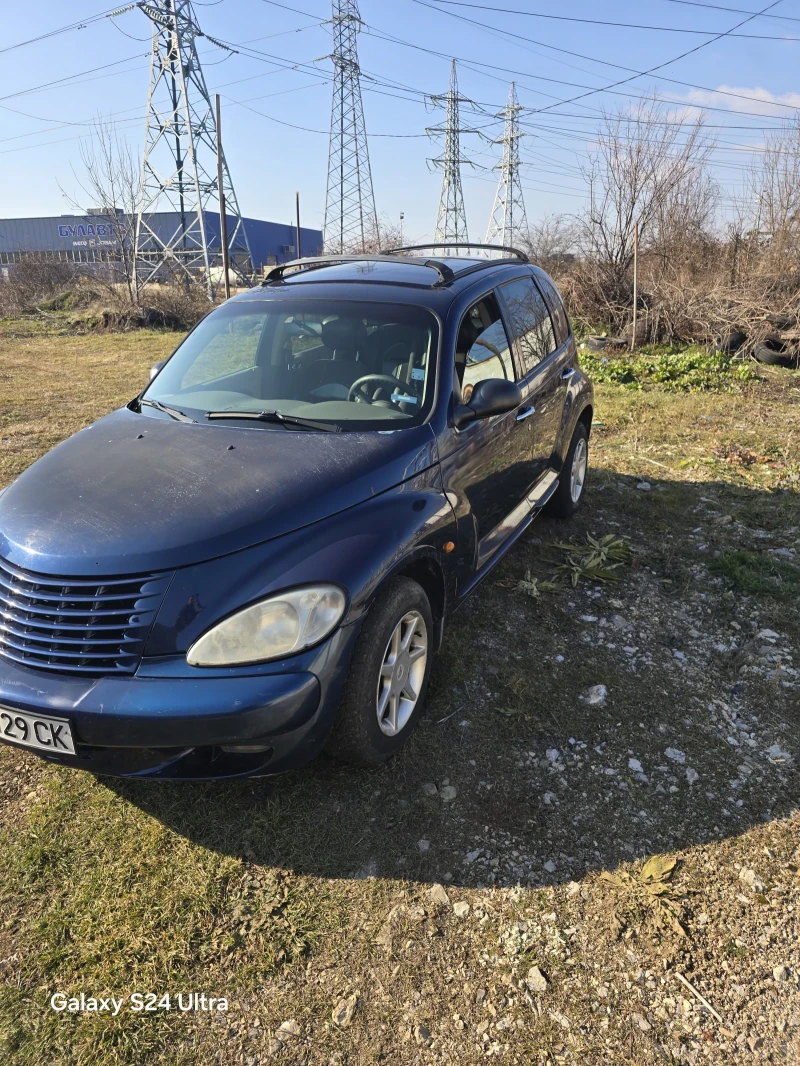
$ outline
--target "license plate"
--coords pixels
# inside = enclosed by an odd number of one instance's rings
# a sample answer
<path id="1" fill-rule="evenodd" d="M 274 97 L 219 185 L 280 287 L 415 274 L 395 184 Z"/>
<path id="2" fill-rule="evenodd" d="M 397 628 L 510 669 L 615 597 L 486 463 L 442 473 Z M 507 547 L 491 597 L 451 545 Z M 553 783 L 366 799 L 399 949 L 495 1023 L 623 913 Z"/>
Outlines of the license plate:
<path id="1" fill-rule="evenodd" d="M 70 723 L 66 720 L 0 707 L 0 738 L 18 744 L 53 753 L 62 753 L 76 754 L 71 733 Z"/>

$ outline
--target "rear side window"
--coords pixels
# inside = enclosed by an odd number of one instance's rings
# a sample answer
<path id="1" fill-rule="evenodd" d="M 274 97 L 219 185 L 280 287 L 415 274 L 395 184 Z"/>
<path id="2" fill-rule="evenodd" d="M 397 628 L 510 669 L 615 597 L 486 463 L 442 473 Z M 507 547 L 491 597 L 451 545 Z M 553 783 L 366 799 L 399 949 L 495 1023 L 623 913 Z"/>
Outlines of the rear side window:
<path id="1" fill-rule="evenodd" d="M 456 347 L 456 369 L 464 402 L 468 402 L 474 386 L 478 381 L 491 378 L 503 378 L 513 381 L 515 377 L 508 340 L 495 297 L 490 295 L 477 302 L 465 314 L 460 324 Z"/>
<path id="2" fill-rule="evenodd" d="M 570 334 L 570 323 L 558 291 L 548 277 L 538 276 L 537 281 L 549 302 L 555 327 L 557 340 L 559 346 L 567 340 Z"/>
<path id="3" fill-rule="evenodd" d="M 548 308 L 540 291 L 531 277 L 523 277 L 503 285 L 500 290 L 507 306 L 512 327 L 512 333 L 517 344 L 524 374 L 528 373 L 541 361 L 549 356 L 556 348 L 555 336 Z"/>

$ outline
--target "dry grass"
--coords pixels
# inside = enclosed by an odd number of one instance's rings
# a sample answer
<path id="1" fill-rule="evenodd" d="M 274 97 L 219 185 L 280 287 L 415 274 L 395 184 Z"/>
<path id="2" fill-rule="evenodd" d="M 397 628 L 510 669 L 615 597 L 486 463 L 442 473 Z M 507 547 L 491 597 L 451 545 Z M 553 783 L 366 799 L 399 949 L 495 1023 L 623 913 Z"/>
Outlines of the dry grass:
<path id="1" fill-rule="evenodd" d="M 325 761 L 274 781 L 181 786 L 94 779 L 0 747 L 0 1059 L 16 1066 L 110 1066 L 286 1063 L 349 1066 L 500 1062 L 606 1064 L 788 1062 L 800 1032 L 797 771 L 800 689 L 787 671 L 800 664 L 798 601 L 775 601 L 709 565 L 736 550 L 766 561 L 797 544 L 800 411 L 799 377 L 777 372 L 745 393 L 717 395 L 599 390 L 590 498 L 580 518 L 568 526 L 542 519 L 448 628 L 424 722 L 401 757 L 376 772 L 355 772 Z M 151 363 L 169 351 L 173 337 L 143 334 L 118 337 L 0 337 L 4 482 L 50 445 L 137 392 Z M 47 1000 L 56 991 L 101 996 L 193 991 L 230 998 L 228 1013 L 55 1014 Z M 546 587 L 564 555 L 557 542 L 586 543 L 586 534 L 621 536 L 635 551 L 613 584 Z M 671 856 L 660 889 L 649 891 L 652 855 Z M 683 931 L 655 918 L 651 897 L 665 902 Z M 766 627 L 778 633 L 773 659 L 759 655 Z M 517 589 L 527 570 L 543 589 L 537 599 Z M 678 979 L 680 972 L 712 1007 L 719 1020 Z M 596 704 L 583 698 L 598 683 L 608 695 Z M 458 790 L 449 803 L 440 794 L 447 782 Z"/>

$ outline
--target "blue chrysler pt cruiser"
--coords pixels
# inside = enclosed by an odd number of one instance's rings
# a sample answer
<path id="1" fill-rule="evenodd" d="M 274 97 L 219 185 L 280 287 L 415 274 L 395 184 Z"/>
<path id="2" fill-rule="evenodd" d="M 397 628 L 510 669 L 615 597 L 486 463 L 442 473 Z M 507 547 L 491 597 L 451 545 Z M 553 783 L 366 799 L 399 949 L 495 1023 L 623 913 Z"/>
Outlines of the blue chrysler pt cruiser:
<path id="1" fill-rule="evenodd" d="M 137 398 L 52 449 L 0 495 L 0 738 L 53 761 L 103 774 L 192 779 L 272 774 L 301 765 L 327 746 L 336 756 L 359 766 L 376 766 L 399 749 L 415 727 L 446 620 L 543 509 L 569 517 L 583 499 L 593 407 L 592 386 L 580 369 L 568 318 L 552 280 L 512 248 L 462 257 L 453 245 L 429 257 L 419 247 L 371 256 L 307 259 L 275 268 L 263 283 L 211 311 L 176 349 Z"/>

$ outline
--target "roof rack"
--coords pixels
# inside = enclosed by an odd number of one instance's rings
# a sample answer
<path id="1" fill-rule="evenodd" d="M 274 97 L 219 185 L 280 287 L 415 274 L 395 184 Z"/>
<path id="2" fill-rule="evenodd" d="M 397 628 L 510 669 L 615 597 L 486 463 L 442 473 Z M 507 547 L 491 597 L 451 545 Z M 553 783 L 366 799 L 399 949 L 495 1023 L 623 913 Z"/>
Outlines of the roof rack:
<path id="1" fill-rule="evenodd" d="M 434 243 L 396 247 L 381 252 L 381 256 L 388 256 L 400 253 L 430 249 L 467 249 L 500 251 L 508 253 L 526 264 L 530 262 L 529 256 L 524 252 L 512 246 L 469 242 L 432 242 Z"/>
<path id="2" fill-rule="evenodd" d="M 439 274 L 439 280 L 436 284 L 446 284 L 452 281 L 457 275 L 447 263 L 437 259 L 426 258 L 420 263 L 419 259 L 405 259 L 394 254 L 381 254 L 356 255 L 335 254 L 304 258 L 291 261 L 272 267 L 262 283 L 263 287 L 282 280 L 286 272 L 292 270 L 303 272 L 341 263 L 357 263 L 386 262 L 396 265 L 405 263 L 415 266 L 425 266 L 433 269 Z"/>

